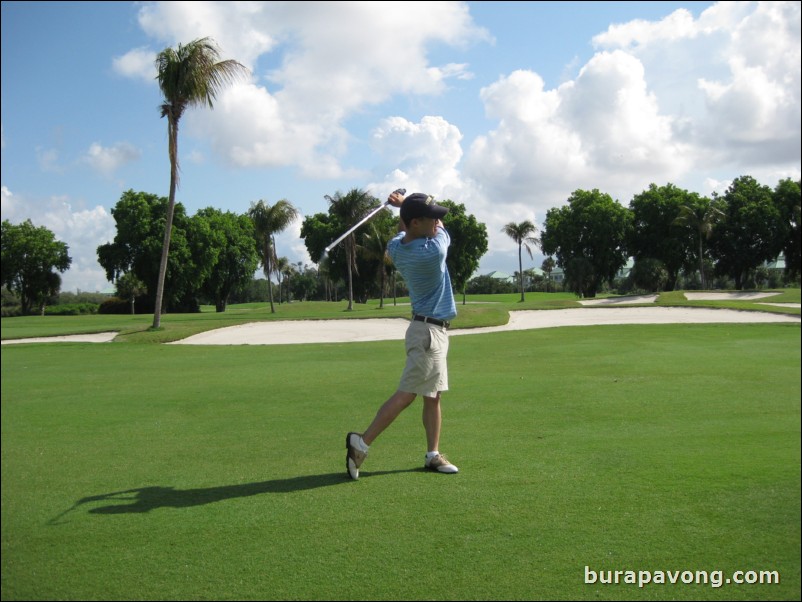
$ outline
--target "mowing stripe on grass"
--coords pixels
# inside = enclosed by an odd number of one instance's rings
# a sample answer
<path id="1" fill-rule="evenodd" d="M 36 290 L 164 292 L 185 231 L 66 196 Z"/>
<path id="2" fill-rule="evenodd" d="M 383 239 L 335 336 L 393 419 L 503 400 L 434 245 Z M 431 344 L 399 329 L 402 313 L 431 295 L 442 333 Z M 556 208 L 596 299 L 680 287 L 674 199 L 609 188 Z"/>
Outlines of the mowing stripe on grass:
<path id="1" fill-rule="evenodd" d="M 452 339 L 450 362 L 452 389 L 444 396 L 442 449 L 461 467 L 458 476 L 422 472 L 425 441 L 417 402 L 374 445 L 357 483 L 345 477 L 343 435 L 361 425 L 394 388 L 404 358 L 397 342 L 271 347 L 220 347 L 66 344 L 4 348 L 2 355 L 2 599 L 666 599 L 799 599 L 800 583 L 800 327 L 783 325 L 663 325 L 572 328 L 466 336 Z M 688 585 L 614 586 L 584 583 L 585 566 L 595 570 L 777 570 L 782 578 L 780 585 Z"/>

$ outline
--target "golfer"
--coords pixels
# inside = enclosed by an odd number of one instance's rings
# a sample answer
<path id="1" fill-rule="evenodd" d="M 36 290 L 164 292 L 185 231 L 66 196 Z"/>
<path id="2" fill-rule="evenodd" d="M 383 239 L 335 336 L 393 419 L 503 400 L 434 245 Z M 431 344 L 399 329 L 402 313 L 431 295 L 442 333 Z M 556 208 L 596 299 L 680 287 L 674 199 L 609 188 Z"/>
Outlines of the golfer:
<path id="1" fill-rule="evenodd" d="M 349 432 L 346 438 L 347 457 L 346 464 L 349 477 L 358 480 L 360 467 L 365 459 L 372 443 L 419 394 L 424 398 L 422 414 L 428 449 L 424 465 L 426 469 L 442 473 L 457 473 L 459 469 L 438 452 L 441 427 L 441 392 L 448 390 L 447 356 L 449 344 L 447 330 L 450 322 L 457 314 L 446 259 L 450 238 L 441 221 L 449 209 L 434 203 L 432 197 L 421 193 L 414 193 L 405 198 L 395 191 L 388 199 L 390 204 L 400 208 L 400 232 L 388 244 L 388 254 L 407 283 L 412 306 L 412 319 L 406 333 L 405 342 L 407 360 L 397 391 L 380 407 L 373 421 L 363 433 Z"/>

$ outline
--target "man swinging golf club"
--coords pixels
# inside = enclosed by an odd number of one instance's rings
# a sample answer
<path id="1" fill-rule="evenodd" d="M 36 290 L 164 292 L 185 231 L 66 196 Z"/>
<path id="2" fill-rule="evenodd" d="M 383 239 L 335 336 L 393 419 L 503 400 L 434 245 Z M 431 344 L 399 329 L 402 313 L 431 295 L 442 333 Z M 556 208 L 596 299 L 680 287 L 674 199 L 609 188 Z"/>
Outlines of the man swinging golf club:
<path id="1" fill-rule="evenodd" d="M 449 209 L 434 203 L 432 197 L 421 193 L 414 193 L 405 198 L 397 191 L 390 195 L 387 203 L 400 208 L 400 232 L 388 243 L 387 252 L 408 285 L 412 308 L 412 320 L 406 332 L 405 343 L 407 359 L 398 389 L 379 409 L 373 421 L 363 433 L 349 432 L 346 438 L 346 465 L 349 476 L 358 480 L 360 467 L 365 459 L 372 443 L 419 394 L 423 397 L 423 424 L 425 429 L 428 449 L 424 465 L 426 469 L 442 473 L 457 473 L 458 469 L 438 452 L 441 427 L 440 393 L 448 389 L 447 356 L 449 343 L 447 329 L 457 312 L 446 262 L 450 238 L 441 221 Z"/>

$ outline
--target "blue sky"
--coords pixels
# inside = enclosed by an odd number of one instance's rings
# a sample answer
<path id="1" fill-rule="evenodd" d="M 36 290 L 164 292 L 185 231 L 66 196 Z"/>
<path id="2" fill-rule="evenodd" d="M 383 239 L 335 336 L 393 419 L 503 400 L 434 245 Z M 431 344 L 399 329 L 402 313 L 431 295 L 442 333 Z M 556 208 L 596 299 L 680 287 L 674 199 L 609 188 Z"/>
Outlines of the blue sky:
<path id="1" fill-rule="evenodd" d="M 574 190 L 598 188 L 624 204 L 651 184 L 671 183 L 705 195 L 724 191 L 734 178 L 748 174 L 773 188 L 781 178 L 800 178 L 800 2 L 244 2 L 3 2 L 2 13 L 2 219 L 17 223 L 29 218 L 68 244 L 74 265 L 63 276 L 63 290 L 99 291 L 109 286 L 96 258 L 96 248 L 116 235 L 110 210 L 128 189 L 168 196 L 167 127 L 158 110 L 161 100 L 152 59 L 162 49 L 209 35 L 219 44 L 224 57 L 237 59 L 251 70 L 249 79 L 223 91 L 213 109 L 190 109 L 182 119 L 179 140 L 181 183 L 177 197 L 191 215 L 207 206 L 243 213 L 256 201 L 290 200 L 304 216 L 328 210 L 324 196 L 361 187 L 382 199 L 399 186 L 459 202 L 487 226 L 491 248 L 480 264 L 480 273 L 517 270 L 517 247 L 499 231 L 505 223 L 530 220 L 541 228 L 547 209 L 564 204 Z M 299 237 L 300 220 L 277 239 L 278 251 L 292 261 L 312 264 Z M 523 267 L 539 267 L 544 257 L 537 252 Z"/>

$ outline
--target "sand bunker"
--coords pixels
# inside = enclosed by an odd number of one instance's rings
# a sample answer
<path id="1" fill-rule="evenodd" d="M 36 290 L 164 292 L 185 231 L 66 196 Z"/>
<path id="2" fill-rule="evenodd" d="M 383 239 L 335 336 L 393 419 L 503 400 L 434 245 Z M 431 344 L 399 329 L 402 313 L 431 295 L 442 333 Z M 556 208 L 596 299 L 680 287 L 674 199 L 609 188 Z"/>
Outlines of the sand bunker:
<path id="1" fill-rule="evenodd" d="M 634 304 L 653 303 L 658 295 L 647 295 L 583 300 L 579 303 L 585 306 L 597 305 L 607 307 L 586 307 L 570 309 L 516 311 L 510 312 L 510 321 L 505 326 L 450 330 L 451 336 L 558 327 L 623 324 L 724 323 L 800 323 L 800 317 L 775 313 L 721 309 L 677 307 L 616 307 Z M 310 320 L 257 322 L 207 331 L 170 344 L 195 345 L 262 345 L 359 342 L 386 340 L 403 340 L 408 324 L 406 318 L 385 319 Z M 16 343 L 77 341 L 82 342 L 107 342 L 113 340 L 116 332 L 2 341 L 3 345 Z M 690 300 L 752 300 L 773 296 L 780 293 L 735 292 L 731 293 L 689 293 L 684 294 Z"/>
<path id="2" fill-rule="evenodd" d="M 623 324 L 723 323 L 800 323 L 800 317 L 780 314 L 721 309 L 669 307 L 638 307 L 614 308 L 583 308 L 552 310 L 512 311 L 508 324 L 502 326 L 451 330 L 449 335 L 454 336 L 557 327 Z M 252 323 L 204 332 L 170 344 L 209 345 L 266 345 L 312 343 L 334 343 L 383 340 L 403 340 L 408 323 L 407 319 L 351 319 L 340 320 L 264 322 Z"/>
<path id="3" fill-rule="evenodd" d="M 41 337 L 18 339 L 2 340 L 2 345 L 24 343 L 53 342 L 91 342 L 95 343 L 110 342 L 117 336 L 118 332 L 104 332 L 104 333 L 69 335 L 48 337 Z"/>

